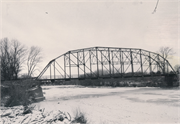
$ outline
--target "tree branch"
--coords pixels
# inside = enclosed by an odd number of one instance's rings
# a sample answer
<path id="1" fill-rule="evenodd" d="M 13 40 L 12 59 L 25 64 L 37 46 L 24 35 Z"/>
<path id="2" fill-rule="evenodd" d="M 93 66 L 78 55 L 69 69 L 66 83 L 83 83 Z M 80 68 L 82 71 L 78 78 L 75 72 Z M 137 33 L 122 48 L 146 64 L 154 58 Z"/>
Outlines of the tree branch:
<path id="1" fill-rule="evenodd" d="M 157 1 L 154 11 L 151 13 L 154 14 L 156 12 L 159 1 L 160 0 L 157 0 Z"/>

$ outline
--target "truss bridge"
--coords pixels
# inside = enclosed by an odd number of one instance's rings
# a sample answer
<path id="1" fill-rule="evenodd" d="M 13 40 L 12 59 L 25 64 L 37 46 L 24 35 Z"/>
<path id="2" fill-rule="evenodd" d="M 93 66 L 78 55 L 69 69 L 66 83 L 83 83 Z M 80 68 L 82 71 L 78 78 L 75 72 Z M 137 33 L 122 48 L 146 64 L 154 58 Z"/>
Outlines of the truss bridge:
<path id="1" fill-rule="evenodd" d="M 140 77 L 161 76 L 165 76 L 167 80 L 171 80 L 169 79 L 174 76 L 176 73 L 169 62 L 159 54 L 149 51 L 141 49 L 129 48 L 102 47 L 92 47 L 88 48 L 73 50 L 67 52 L 51 60 L 42 71 L 37 78 L 37 80 L 66 80 L 77 79 L 81 80 L 85 79 L 112 78 L 119 78 Z"/>

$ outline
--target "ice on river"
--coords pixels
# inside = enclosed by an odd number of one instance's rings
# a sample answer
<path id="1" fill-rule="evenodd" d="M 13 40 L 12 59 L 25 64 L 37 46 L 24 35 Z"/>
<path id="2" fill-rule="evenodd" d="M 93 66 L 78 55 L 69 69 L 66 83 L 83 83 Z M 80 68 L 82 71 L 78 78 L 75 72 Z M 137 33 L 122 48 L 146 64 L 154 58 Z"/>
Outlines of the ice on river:
<path id="1" fill-rule="evenodd" d="M 163 89 L 156 87 L 119 87 L 115 88 L 107 87 L 95 88 L 75 86 L 70 86 L 64 85 L 66 86 L 42 86 L 44 94 L 46 100 L 40 103 L 36 103 L 40 108 L 44 108 L 48 111 L 60 109 L 59 110 L 70 112 L 69 113 L 73 116 L 76 109 L 80 109 L 83 113 L 84 112 L 90 123 L 95 124 L 149 124 L 162 124 L 167 123 L 171 124 L 180 123 L 180 91 L 178 88 L 168 89 Z"/>

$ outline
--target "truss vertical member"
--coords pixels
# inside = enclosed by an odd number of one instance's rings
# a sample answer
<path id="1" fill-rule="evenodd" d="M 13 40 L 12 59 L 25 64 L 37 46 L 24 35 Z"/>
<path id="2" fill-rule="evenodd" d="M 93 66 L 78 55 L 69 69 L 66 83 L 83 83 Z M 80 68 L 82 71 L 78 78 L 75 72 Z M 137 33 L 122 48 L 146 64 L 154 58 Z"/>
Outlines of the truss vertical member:
<path id="1" fill-rule="evenodd" d="M 149 51 L 149 66 L 151 77 L 152 75 L 152 66 L 151 59 L 151 55 Z"/>
<path id="2" fill-rule="evenodd" d="M 131 63 L 132 75 L 133 76 L 134 76 L 134 72 L 133 63 L 132 52 L 130 48 L 130 55 L 131 61 L 130 59 Z"/>
<path id="3" fill-rule="evenodd" d="M 69 51 L 68 55 L 69 53 L 69 78 L 71 78 L 71 56 L 70 58 L 71 51 Z"/>
<path id="4" fill-rule="evenodd" d="M 84 79 L 86 77 L 85 74 L 86 74 L 85 67 L 85 60 L 84 49 L 83 50 L 83 60 L 84 72 Z"/>
<path id="5" fill-rule="evenodd" d="M 98 48 L 97 46 L 96 49 L 96 53 L 97 65 L 97 78 L 99 77 L 99 73 L 98 60 L 98 50 L 97 52 Z"/>
<path id="6" fill-rule="evenodd" d="M 51 64 L 50 67 L 50 79 L 52 79 L 51 74 Z"/>
<path id="7" fill-rule="evenodd" d="M 55 60 L 54 62 L 54 79 L 56 79 L 56 75 L 55 77 L 56 74 L 55 73 Z"/>
<path id="8" fill-rule="evenodd" d="M 101 54 L 101 62 L 102 68 L 101 73 L 102 71 L 102 77 L 103 75 L 103 60 L 102 51 L 100 52 Z"/>
<path id="9" fill-rule="evenodd" d="M 110 51 L 108 47 L 108 56 L 109 68 L 109 72 L 111 78 L 111 66 L 110 55 Z"/>
<path id="10" fill-rule="evenodd" d="M 112 75 L 114 75 L 114 61 L 113 57 L 114 59 L 113 51 L 111 51 L 112 60 L 111 58 L 112 62 L 111 61 L 112 64 Z"/>
<path id="11" fill-rule="evenodd" d="M 91 50 L 89 50 L 89 54 L 90 62 L 90 68 L 91 78 L 92 76 L 92 65 L 91 54 Z"/>
<path id="12" fill-rule="evenodd" d="M 141 48 L 140 51 L 140 60 L 141 72 L 142 76 L 144 76 L 143 72 L 143 68 L 142 57 Z"/>
<path id="13" fill-rule="evenodd" d="M 121 56 L 122 52 L 121 54 L 121 48 L 119 48 L 119 55 L 120 61 L 119 59 L 120 64 L 119 62 L 120 66 L 121 72 L 121 78 L 122 76 L 122 60 Z"/>
<path id="14" fill-rule="evenodd" d="M 161 67 L 160 69 L 160 63 L 161 65 L 160 61 L 159 54 L 157 54 L 157 63 L 156 61 L 158 70 L 160 72 L 164 70 L 162 70 L 160 71 Z"/>
<path id="15" fill-rule="evenodd" d="M 122 78 L 124 74 L 124 59 L 123 54 L 124 54 L 122 50 L 121 54 L 122 52 L 121 56 L 122 54 L 121 58 L 122 56 L 122 64 L 121 62 L 122 66 Z"/>
<path id="16" fill-rule="evenodd" d="M 77 52 L 77 67 L 78 75 L 78 79 L 80 77 L 79 74 L 79 52 Z"/>
<path id="17" fill-rule="evenodd" d="M 66 80 L 66 54 L 64 54 L 64 76 Z"/>

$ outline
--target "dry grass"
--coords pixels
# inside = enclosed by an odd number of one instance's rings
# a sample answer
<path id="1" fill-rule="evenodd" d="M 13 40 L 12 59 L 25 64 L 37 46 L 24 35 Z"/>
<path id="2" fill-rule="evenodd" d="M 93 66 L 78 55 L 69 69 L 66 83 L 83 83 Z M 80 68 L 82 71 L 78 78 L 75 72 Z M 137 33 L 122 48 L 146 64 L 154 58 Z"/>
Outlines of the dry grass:
<path id="1" fill-rule="evenodd" d="M 74 115 L 75 116 L 72 122 L 73 123 L 87 124 L 88 124 L 88 120 L 84 112 L 82 112 L 79 108 L 75 110 Z"/>

